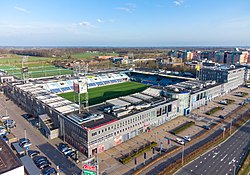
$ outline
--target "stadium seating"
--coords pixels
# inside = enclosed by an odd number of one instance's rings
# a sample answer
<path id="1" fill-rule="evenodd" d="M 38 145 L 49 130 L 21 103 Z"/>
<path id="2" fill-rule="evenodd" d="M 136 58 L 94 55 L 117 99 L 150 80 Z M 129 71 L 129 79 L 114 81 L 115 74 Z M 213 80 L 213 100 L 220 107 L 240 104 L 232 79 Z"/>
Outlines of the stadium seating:
<path id="1" fill-rule="evenodd" d="M 104 74 L 95 76 L 91 76 L 87 77 L 87 80 L 88 88 L 93 88 L 98 86 L 102 86 L 116 83 L 120 83 L 128 80 L 129 78 L 126 74 L 120 73 L 122 74 L 114 73 L 110 73 L 108 74 Z M 66 81 L 53 82 L 49 82 L 44 85 L 44 88 L 49 91 L 53 93 L 57 93 L 66 92 L 72 91 L 74 89 L 73 85 L 73 81 L 75 80 L 64 80 Z"/>

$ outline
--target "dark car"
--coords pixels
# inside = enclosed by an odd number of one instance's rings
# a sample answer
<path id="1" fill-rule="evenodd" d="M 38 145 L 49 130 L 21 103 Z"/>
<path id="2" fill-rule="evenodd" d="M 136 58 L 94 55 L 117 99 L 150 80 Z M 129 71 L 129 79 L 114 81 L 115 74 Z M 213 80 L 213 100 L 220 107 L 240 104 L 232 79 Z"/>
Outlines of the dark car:
<path id="1" fill-rule="evenodd" d="M 52 164 L 48 161 L 44 161 L 42 162 L 38 164 L 37 163 L 38 168 L 43 169 L 51 165 Z"/>
<path id="2" fill-rule="evenodd" d="M 16 127 L 16 124 L 14 120 L 9 119 L 4 121 L 4 125 L 8 128 L 12 128 Z"/>
<path id="3" fill-rule="evenodd" d="M 57 174 L 57 171 L 53 168 L 49 166 L 43 169 L 43 173 L 41 174 L 45 175 L 48 175 Z"/>
<path id="4" fill-rule="evenodd" d="M 66 157 L 71 157 L 75 156 L 76 152 L 75 154 L 75 151 L 72 151 L 68 153 L 67 152 Z"/>
<path id="5" fill-rule="evenodd" d="M 34 163 L 36 164 L 43 160 L 47 160 L 47 158 L 43 156 L 37 156 L 33 158 Z"/>
<path id="6" fill-rule="evenodd" d="M 209 126 L 205 125 L 202 127 L 207 130 L 210 130 L 211 128 Z"/>
<path id="7" fill-rule="evenodd" d="M 34 157 L 35 156 L 40 155 L 40 152 L 36 150 L 28 150 L 28 154 L 30 157 Z"/>
<path id="8" fill-rule="evenodd" d="M 62 151 L 70 146 L 67 145 L 69 144 L 61 143 L 60 143 L 58 147 L 59 150 Z"/>
<path id="9" fill-rule="evenodd" d="M 220 115 L 219 118 L 224 119 L 226 118 L 226 116 Z"/>

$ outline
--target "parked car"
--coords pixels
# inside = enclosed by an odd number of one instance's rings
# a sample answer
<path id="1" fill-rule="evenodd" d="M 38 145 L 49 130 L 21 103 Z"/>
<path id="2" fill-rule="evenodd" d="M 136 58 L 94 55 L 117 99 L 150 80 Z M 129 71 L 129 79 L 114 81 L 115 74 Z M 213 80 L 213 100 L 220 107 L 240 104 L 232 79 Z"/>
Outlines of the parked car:
<path id="1" fill-rule="evenodd" d="M 14 120 L 8 119 L 4 121 L 4 125 L 9 128 L 12 128 L 16 127 L 16 124 Z"/>
<path id="2" fill-rule="evenodd" d="M 71 151 L 66 154 L 65 153 L 66 157 L 71 157 L 75 156 L 76 152 L 75 154 L 75 150 L 71 150 Z"/>
<path id="3" fill-rule="evenodd" d="M 182 145 L 186 144 L 185 143 L 182 139 L 178 138 L 176 138 L 176 142 Z"/>
<path id="4" fill-rule="evenodd" d="M 220 115 L 219 114 L 219 118 L 224 119 L 226 118 L 226 116 Z"/>
<path id="5" fill-rule="evenodd" d="M 49 166 L 45 168 L 44 168 L 42 172 L 42 175 L 48 175 L 57 174 L 57 171 L 53 168 Z"/>
<path id="6" fill-rule="evenodd" d="M 34 163 L 36 164 L 43 160 L 47 160 L 47 158 L 43 156 L 35 156 L 33 159 Z"/>
<path id="7" fill-rule="evenodd" d="M 209 126 L 205 125 L 202 127 L 207 130 L 210 130 L 211 128 Z"/>
<path id="8" fill-rule="evenodd" d="M 28 150 L 28 154 L 30 157 L 34 157 L 40 155 L 40 152 L 36 150 Z"/>
<path id="9" fill-rule="evenodd" d="M 3 120 L 6 120 L 10 118 L 8 115 L 4 115 L 4 117 L 3 115 L 1 119 Z"/>
<path id="10" fill-rule="evenodd" d="M 21 147 L 25 147 L 33 145 L 32 144 L 29 139 L 25 138 L 23 138 L 19 140 L 19 143 Z"/>
<path id="11" fill-rule="evenodd" d="M 188 136 L 184 136 L 183 139 L 187 141 L 191 141 L 191 138 Z"/>
<path id="12" fill-rule="evenodd" d="M 58 148 L 62 153 L 63 149 L 70 147 L 67 145 L 69 144 L 62 143 L 60 143 L 58 147 Z"/>
<path id="13" fill-rule="evenodd" d="M 46 161 L 47 160 L 43 161 L 38 164 L 37 163 L 38 168 L 43 169 L 51 165 L 51 164 L 48 160 Z"/>

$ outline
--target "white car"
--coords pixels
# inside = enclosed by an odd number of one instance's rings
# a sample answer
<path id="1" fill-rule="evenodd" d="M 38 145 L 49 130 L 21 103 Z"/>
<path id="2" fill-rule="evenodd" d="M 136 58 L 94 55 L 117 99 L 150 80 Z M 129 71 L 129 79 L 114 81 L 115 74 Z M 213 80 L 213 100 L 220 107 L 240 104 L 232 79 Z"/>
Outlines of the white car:
<path id="1" fill-rule="evenodd" d="M 176 142 L 177 142 L 182 145 L 186 144 L 185 143 L 182 139 L 178 138 L 176 138 Z"/>
<path id="2" fill-rule="evenodd" d="M 3 117 L 2 115 L 2 120 L 6 120 L 10 118 L 8 115 L 4 115 Z"/>
<path id="3" fill-rule="evenodd" d="M 187 141 L 191 141 L 191 138 L 188 136 L 184 136 L 183 139 Z"/>

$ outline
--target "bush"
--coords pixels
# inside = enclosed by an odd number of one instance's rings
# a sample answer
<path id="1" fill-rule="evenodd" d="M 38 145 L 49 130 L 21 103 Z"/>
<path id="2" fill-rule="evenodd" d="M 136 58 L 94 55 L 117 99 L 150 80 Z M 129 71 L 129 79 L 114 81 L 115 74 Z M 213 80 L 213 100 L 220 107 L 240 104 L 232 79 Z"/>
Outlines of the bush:
<path id="1" fill-rule="evenodd" d="M 179 127 L 178 127 L 171 131 L 171 133 L 175 135 L 190 127 L 196 123 L 192 121 L 189 122 L 185 123 Z"/>
<path id="2" fill-rule="evenodd" d="M 152 142 L 148 145 L 145 145 L 145 147 L 138 149 L 140 150 L 134 151 L 133 151 L 129 154 L 128 154 L 118 160 L 122 163 L 125 164 L 134 158 L 137 157 L 146 151 L 150 150 L 153 147 L 157 146 L 157 143 L 156 142 Z"/>

